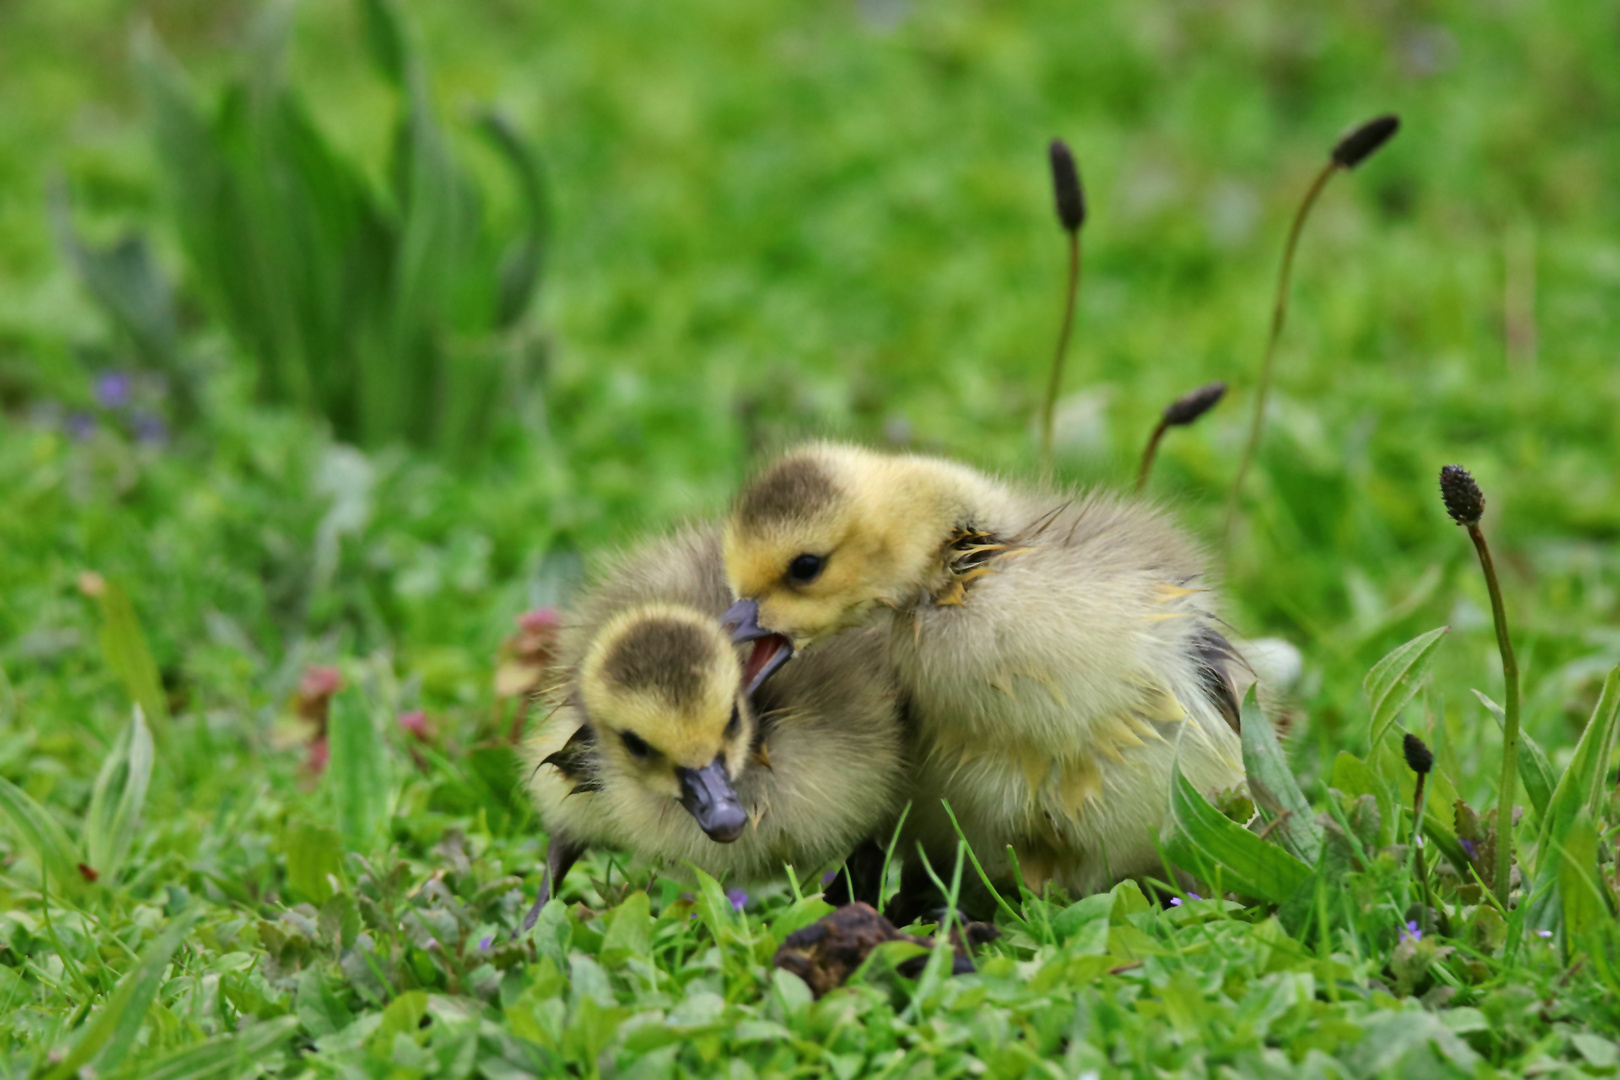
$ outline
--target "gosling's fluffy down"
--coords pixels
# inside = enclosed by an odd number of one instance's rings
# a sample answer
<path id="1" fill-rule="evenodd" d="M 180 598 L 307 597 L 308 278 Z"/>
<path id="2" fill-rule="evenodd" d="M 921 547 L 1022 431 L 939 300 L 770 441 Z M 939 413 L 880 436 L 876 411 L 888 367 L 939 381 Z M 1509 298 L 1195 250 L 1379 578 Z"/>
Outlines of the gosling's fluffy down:
<path id="1" fill-rule="evenodd" d="M 767 630 L 790 639 L 797 652 L 777 678 L 873 626 L 882 626 L 919 741 L 913 831 L 935 859 L 948 859 L 956 837 L 940 803 L 947 798 L 976 854 L 997 877 L 1011 876 L 1005 849 L 1012 846 L 1027 883 L 1038 889 L 1050 881 L 1080 893 L 1103 889 L 1116 879 L 1161 869 L 1154 844 L 1166 817 L 1172 763 L 1206 793 L 1244 782 L 1231 667 L 1239 662 L 1219 629 L 1202 559 L 1193 544 L 1158 509 L 1109 495 L 1017 488 L 958 464 L 924 457 L 886 455 L 843 445 L 813 444 L 790 453 L 765 469 L 740 495 L 725 531 L 727 573 L 736 595 L 757 603 L 751 637 Z"/>
<path id="2" fill-rule="evenodd" d="M 896 687 L 887 658 L 886 635 L 878 631 L 848 635 L 759 690 L 750 702 L 741 691 L 742 665 L 716 621 L 731 601 L 723 574 L 717 529 L 691 529 L 634 551 L 603 572 L 566 620 L 560 643 L 558 706 L 526 742 L 529 788 L 551 837 L 549 888 L 586 847 L 615 847 L 680 874 L 687 862 L 716 877 L 742 883 L 772 877 L 789 863 L 802 873 L 840 860 L 863 840 L 891 827 L 906 796 L 906 748 Z M 627 621 L 668 617 L 673 610 L 699 622 L 716 641 L 700 675 L 705 691 L 723 695 L 726 705 L 705 705 L 683 719 L 673 708 L 661 719 L 642 708 L 637 736 L 655 744 L 665 735 L 693 743 L 694 765 L 708 760 L 701 743 L 705 722 L 722 750 L 731 782 L 750 820 L 734 842 L 716 843 L 678 801 L 678 790 L 655 768 L 629 754 L 613 734 L 646 699 L 614 692 L 611 678 L 592 666 L 593 648 Z M 739 730 L 728 733 L 735 703 Z"/>

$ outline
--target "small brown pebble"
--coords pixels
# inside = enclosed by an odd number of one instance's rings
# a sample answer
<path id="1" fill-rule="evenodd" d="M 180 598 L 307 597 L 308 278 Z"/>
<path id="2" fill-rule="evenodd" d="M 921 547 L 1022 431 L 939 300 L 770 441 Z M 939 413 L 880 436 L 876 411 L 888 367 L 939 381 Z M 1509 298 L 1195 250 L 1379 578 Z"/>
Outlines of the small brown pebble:
<path id="1" fill-rule="evenodd" d="M 822 919 L 787 936 L 774 957 L 774 965 L 802 977 L 817 998 L 843 985 L 877 946 L 892 941 L 904 941 L 932 949 L 932 940 L 899 931 L 892 923 L 868 904 L 858 902 L 844 905 Z M 987 923 L 970 923 L 952 931 L 951 938 L 956 954 L 952 974 L 965 974 L 975 970 L 968 950 L 1000 937 L 998 929 Z M 926 955 L 905 961 L 896 970 L 910 978 L 918 976 L 927 962 Z"/>

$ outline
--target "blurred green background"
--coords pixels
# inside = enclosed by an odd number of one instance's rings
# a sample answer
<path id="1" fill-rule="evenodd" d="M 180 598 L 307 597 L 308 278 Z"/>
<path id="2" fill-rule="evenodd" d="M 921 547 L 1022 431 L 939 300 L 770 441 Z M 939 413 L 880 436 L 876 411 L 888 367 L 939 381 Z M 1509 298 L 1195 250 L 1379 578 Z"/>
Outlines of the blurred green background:
<path id="1" fill-rule="evenodd" d="M 96 648 L 95 611 L 75 585 L 92 568 L 130 591 L 175 707 L 214 729 L 221 777 L 252 759 L 306 661 L 378 655 L 413 700 L 454 719 L 488 711 L 492 658 L 517 613 L 564 596 L 583 556 L 684 518 L 715 514 L 761 452 L 816 434 L 941 451 L 1010 474 L 1034 474 L 1033 419 L 1058 320 L 1065 262 L 1044 166 L 1046 140 L 1061 135 L 1076 148 L 1091 205 L 1077 335 L 1060 412 L 1061 474 L 1078 483 L 1125 484 L 1156 414 L 1172 396 L 1217 377 L 1233 387 L 1215 414 L 1168 439 L 1152 486 L 1213 546 L 1251 405 L 1281 239 L 1300 193 L 1346 126 L 1387 110 L 1405 121 L 1390 147 L 1329 187 L 1302 245 L 1270 423 L 1226 569 L 1228 617 L 1242 636 L 1283 635 L 1304 652 L 1298 765 L 1312 775 L 1327 751 L 1365 741 L 1364 671 L 1394 643 L 1449 623 L 1425 723 L 1445 717 L 1450 770 L 1467 790 L 1488 791 L 1496 731 L 1468 688 L 1501 697 L 1487 605 L 1466 538 L 1444 517 L 1435 485 L 1441 463 L 1464 462 L 1483 485 L 1526 676 L 1528 729 L 1555 751 L 1567 748 L 1620 644 L 1620 64 L 1620 15 L 1588 0 L 1374 3 L 1331 9 L 1276 3 L 607 2 L 579 5 L 421 0 L 404 6 L 447 138 L 484 191 L 496 226 L 515 229 L 521 196 L 473 132 L 475 109 L 499 108 L 543 163 L 549 220 L 544 275 L 522 327 L 536 364 L 469 459 L 397 445 L 342 447 L 318 414 L 257 402 L 253 367 L 186 258 L 143 103 L 131 39 L 154 32 L 208 103 L 245 70 L 259 6 L 218 0 L 0 4 L 0 663 L 15 690 L 4 770 L 88 775 L 126 707 Z M 324 2 L 295 10 L 287 76 L 323 136 L 381 192 L 401 104 L 369 57 L 360 5 Z M 180 415 L 181 388 L 146 378 L 141 356 L 69 266 L 46 209 L 53 183 L 71 196 L 74 227 L 93 245 L 141 231 L 177 292 L 175 310 L 198 410 Z M 106 403 L 105 377 L 132 373 L 140 417 Z"/>

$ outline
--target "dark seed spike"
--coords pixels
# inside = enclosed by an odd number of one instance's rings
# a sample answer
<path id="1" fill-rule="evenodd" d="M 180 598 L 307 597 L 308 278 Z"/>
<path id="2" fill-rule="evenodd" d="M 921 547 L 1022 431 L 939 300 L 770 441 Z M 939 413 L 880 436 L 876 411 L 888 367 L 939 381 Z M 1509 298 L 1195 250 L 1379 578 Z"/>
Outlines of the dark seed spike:
<path id="1" fill-rule="evenodd" d="M 1469 472 L 1460 465 L 1445 465 L 1440 472 L 1440 487 L 1443 500 L 1448 513 L 1458 525 L 1468 526 L 1478 523 L 1484 512 L 1485 498 L 1481 490 Z"/>
<path id="2" fill-rule="evenodd" d="M 1227 386 L 1223 381 L 1216 381 L 1190 391 L 1170 403 L 1164 410 L 1163 421 L 1166 426 L 1184 426 L 1192 424 L 1217 404 L 1226 392 Z"/>
<path id="3" fill-rule="evenodd" d="M 1083 226 L 1086 216 L 1086 204 L 1076 161 L 1068 145 L 1062 139 L 1053 139 L 1049 147 L 1049 153 L 1057 215 L 1063 228 L 1070 233 L 1076 232 Z"/>
<path id="4" fill-rule="evenodd" d="M 1361 124 L 1342 137 L 1334 147 L 1331 156 L 1335 164 L 1344 169 L 1353 169 L 1383 146 L 1400 128 L 1400 118 L 1393 114 L 1385 114 Z"/>
<path id="5" fill-rule="evenodd" d="M 1421 738 L 1408 732 L 1404 737 L 1403 748 L 1405 759 L 1410 769 L 1420 775 L 1427 775 L 1432 769 L 1434 762 L 1433 754 Z"/>

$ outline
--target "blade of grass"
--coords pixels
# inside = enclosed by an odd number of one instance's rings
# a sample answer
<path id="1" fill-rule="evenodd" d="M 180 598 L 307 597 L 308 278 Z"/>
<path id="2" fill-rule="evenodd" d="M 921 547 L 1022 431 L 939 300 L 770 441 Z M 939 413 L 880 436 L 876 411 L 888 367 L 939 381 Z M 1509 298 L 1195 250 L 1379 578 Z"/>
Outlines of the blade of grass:
<path id="1" fill-rule="evenodd" d="M 101 613 L 100 644 L 109 669 L 123 684 L 132 702 L 143 710 L 148 721 L 161 733 L 166 729 L 169 713 L 158 670 L 130 598 L 118 583 L 92 573 L 84 576 L 80 583 L 81 590 L 97 602 Z"/>
<path id="2" fill-rule="evenodd" d="M 77 1074 L 82 1067 L 93 1063 L 96 1072 L 105 1073 L 118 1066 L 129 1052 L 162 985 L 164 973 L 174 952 L 189 930 L 194 918 L 189 914 L 183 914 L 171 922 L 143 953 L 140 962 L 121 979 L 100 1011 L 81 1032 L 73 1047 L 47 1076 L 47 1080 L 64 1080 Z"/>
<path id="3" fill-rule="evenodd" d="M 0 812 L 10 821 L 14 834 L 32 849 L 51 878 L 59 883 L 70 883 L 83 881 L 78 867 L 84 860 L 81 852 L 63 828 L 38 801 L 11 782 L 0 776 Z"/>

